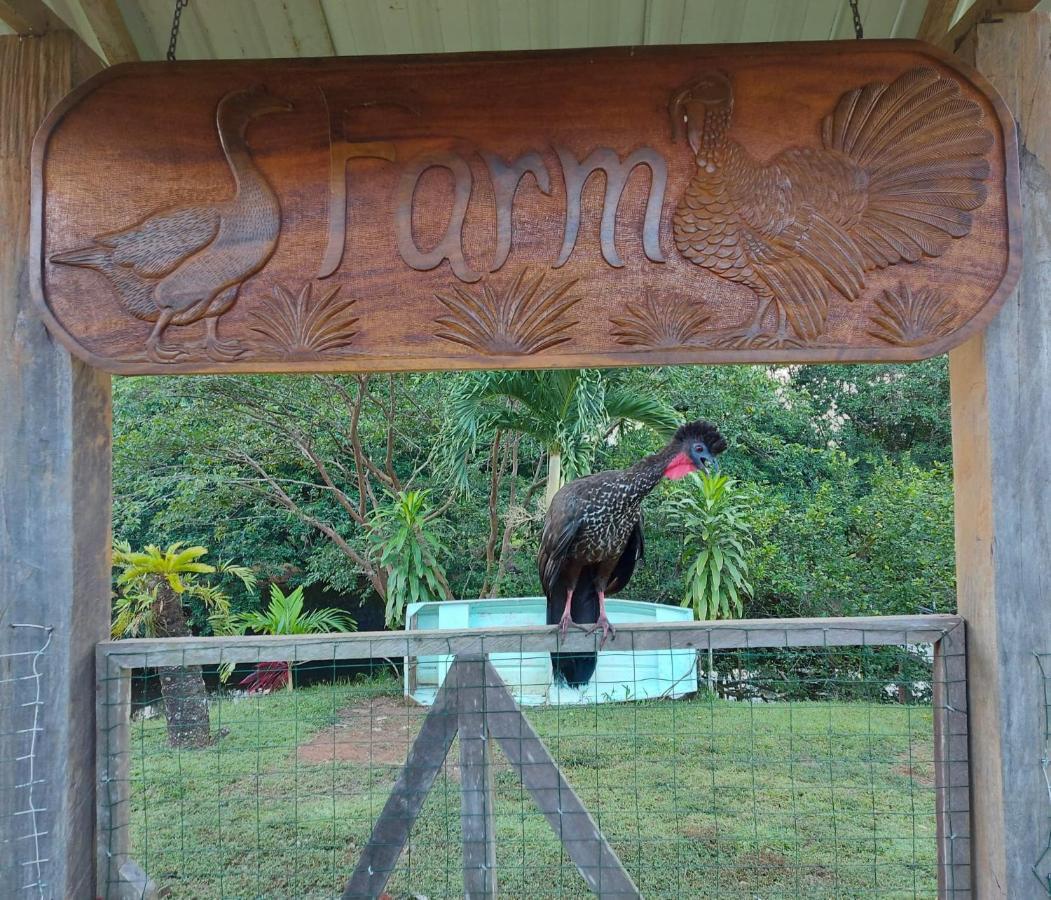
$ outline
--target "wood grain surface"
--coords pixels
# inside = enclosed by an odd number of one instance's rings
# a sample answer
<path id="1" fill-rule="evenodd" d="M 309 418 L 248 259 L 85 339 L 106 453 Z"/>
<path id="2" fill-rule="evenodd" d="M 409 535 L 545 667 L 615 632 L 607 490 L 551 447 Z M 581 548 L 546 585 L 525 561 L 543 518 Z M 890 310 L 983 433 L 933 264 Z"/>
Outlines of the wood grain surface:
<path id="1" fill-rule="evenodd" d="M 78 356 L 108 371 L 124 373 L 343 371 L 554 367 L 683 363 L 914 360 L 941 353 L 984 328 L 1014 284 L 1019 264 L 1017 152 L 1011 115 L 987 82 L 934 48 L 909 40 L 808 44 L 691 46 L 412 57 L 120 65 L 105 71 L 58 105 L 39 133 L 34 148 L 32 277 L 36 299 L 52 331 Z"/>

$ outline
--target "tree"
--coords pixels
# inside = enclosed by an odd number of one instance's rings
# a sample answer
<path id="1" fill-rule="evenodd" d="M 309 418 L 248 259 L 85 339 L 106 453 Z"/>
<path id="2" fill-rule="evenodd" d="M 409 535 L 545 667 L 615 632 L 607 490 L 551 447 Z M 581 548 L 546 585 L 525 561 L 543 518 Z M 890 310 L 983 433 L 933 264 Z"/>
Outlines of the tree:
<path id="1" fill-rule="evenodd" d="M 234 618 L 234 627 L 240 634 L 249 631 L 266 635 L 301 635 L 356 630 L 356 622 L 346 612 L 333 608 L 321 608 L 304 613 L 303 585 L 298 586 L 286 596 L 276 583 L 270 585 L 270 601 L 265 610 L 242 613 Z M 250 691 L 267 691 L 287 684 L 288 691 L 293 689 L 293 662 L 278 661 L 260 663 L 253 672 L 240 683 Z"/>
<path id="2" fill-rule="evenodd" d="M 203 575 L 227 574 L 235 576 L 249 589 L 255 584 L 254 574 L 247 568 L 222 562 L 214 566 L 199 561 L 209 551 L 201 546 L 184 548 L 179 542 L 162 549 L 150 544 L 142 551 L 134 552 L 126 542 L 118 542 L 114 549 L 113 564 L 120 571 L 116 581 L 120 592 L 115 599 L 112 632 L 115 637 L 185 637 L 191 634 L 184 602 L 193 597 L 203 603 L 214 633 L 231 633 L 233 629 L 228 596 L 218 585 L 202 580 Z M 169 742 L 174 747 L 204 747 L 211 743 L 207 695 L 200 666 L 172 666 L 158 669 L 165 710 Z"/>
<path id="3" fill-rule="evenodd" d="M 547 455 L 547 475 L 545 485 L 545 508 L 564 482 L 588 474 L 598 444 L 626 422 L 646 426 L 661 432 L 672 432 L 681 420 L 673 409 L 658 398 L 631 388 L 628 376 L 621 372 L 583 369 L 579 370 L 483 372 L 464 376 L 450 399 L 450 457 L 462 486 L 465 461 L 478 445 L 498 431 L 514 432 L 532 437 L 542 445 Z"/>

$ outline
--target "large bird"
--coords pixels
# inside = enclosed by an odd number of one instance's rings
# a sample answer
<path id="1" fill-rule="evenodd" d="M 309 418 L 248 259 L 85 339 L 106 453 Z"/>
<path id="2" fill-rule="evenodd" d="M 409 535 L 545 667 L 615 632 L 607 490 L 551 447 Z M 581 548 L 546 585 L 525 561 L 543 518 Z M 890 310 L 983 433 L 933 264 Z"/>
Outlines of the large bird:
<path id="1" fill-rule="evenodd" d="M 191 204 L 156 212 L 127 229 L 97 236 L 92 245 L 52 256 L 50 262 L 96 270 L 109 279 L 123 307 L 136 318 L 156 324 L 146 342 L 147 355 L 155 361 L 170 362 L 187 355 L 184 349 L 166 344 L 162 338 L 169 325 L 188 325 L 206 319 L 206 350 L 213 359 L 235 359 L 244 351 L 235 343 L 218 338 L 217 319 L 234 305 L 243 282 L 262 268 L 275 250 L 280 227 L 280 209 L 277 197 L 251 158 L 244 135 L 250 121 L 260 116 L 292 109 L 291 103 L 273 96 L 261 87 L 229 92 L 218 104 L 216 116 L 218 136 L 235 185 L 231 199 Z"/>
<path id="2" fill-rule="evenodd" d="M 627 469 L 602 472 L 567 483 L 555 495 L 548 510 L 541 539 L 538 563 L 540 578 L 547 600 L 547 624 L 558 624 L 563 638 L 571 625 L 594 624 L 589 633 L 602 629 L 602 644 L 616 632 L 606 616 L 605 597 L 624 588 L 643 552 L 641 503 L 663 478 L 678 479 L 693 471 L 707 468 L 727 446 L 716 426 L 701 420 L 681 426 L 667 445 L 658 452 L 645 457 Z M 596 652 L 582 653 L 552 653 L 552 666 L 556 679 L 576 688 L 589 682 L 597 663 Z"/>
<path id="3" fill-rule="evenodd" d="M 734 94 L 728 77 L 712 72 L 675 94 L 670 105 L 673 135 L 680 136 L 684 127 L 697 167 L 673 215 L 675 244 L 684 257 L 722 277 L 749 286 L 758 298 L 757 310 L 752 320 L 717 337 L 717 344 L 735 347 L 802 346 L 825 331 L 830 294 L 856 300 L 865 285 L 864 272 L 944 254 L 952 242 L 970 232 L 973 211 L 985 201 L 989 165 L 984 157 L 994 141 L 977 103 L 961 96 L 958 82 L 926 67 L 907 71 L 890 84 L 875 82 L 845 93 L 821 125 L 822 148 L 792 147 L 764 164 L 729 136 Z M 769 306 L 775 306 L 776 325 L 763 327 Z"/>

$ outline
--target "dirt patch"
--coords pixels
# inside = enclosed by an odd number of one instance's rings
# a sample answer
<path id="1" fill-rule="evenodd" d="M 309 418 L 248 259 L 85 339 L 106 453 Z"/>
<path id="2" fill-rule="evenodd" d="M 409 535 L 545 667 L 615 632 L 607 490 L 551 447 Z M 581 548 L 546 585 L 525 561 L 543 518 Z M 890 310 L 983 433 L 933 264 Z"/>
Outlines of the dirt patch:
<path id="1" fill-rule="evenodd" d="M 420 728 L 428 710 L 404 698 L 382 696 L 364 700 L 341 709 L 335 724 L 319 732 L 298 748 L 299 761 L 306 763 L 348 762 L 361 764 L 400 766 L 404 764 L 408 751 Z"/>
<path id="2" fill-rule="evenodd" d="M 935 783 L 935 776 L 933 765 L 928 762 L 910 762 L 908 752 L 899 755 L 900 763 L 892 768 L 892 772 L 896 775 L 910 779 L 917 785 L 925 787 L 933 787 Z"/>

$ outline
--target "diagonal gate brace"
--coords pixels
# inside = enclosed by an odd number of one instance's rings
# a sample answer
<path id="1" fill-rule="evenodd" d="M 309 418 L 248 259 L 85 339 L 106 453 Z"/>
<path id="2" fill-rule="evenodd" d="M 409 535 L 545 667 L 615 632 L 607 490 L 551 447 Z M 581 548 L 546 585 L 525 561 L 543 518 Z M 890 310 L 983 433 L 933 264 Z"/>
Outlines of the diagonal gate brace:
<path id="1" fill-rule="evenodd" d="M 460 732 L 461 808 L 465 895 L 469 898 L 496 897 L 497 887 L 490 737 L 496 740 L 590 889 L 602 898 L 640 898 L 640 893 L 595 822 L 516 703 L 503 680 L 483 655 L 456 656 L 401 772 L 342 896 L 343 900 L 380 897 L 401 853 L 412 827 L 446 759 L 454 737 Z"/>

